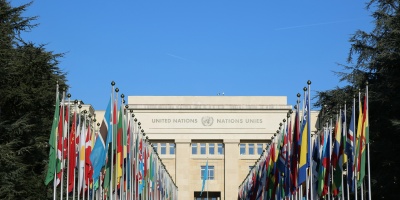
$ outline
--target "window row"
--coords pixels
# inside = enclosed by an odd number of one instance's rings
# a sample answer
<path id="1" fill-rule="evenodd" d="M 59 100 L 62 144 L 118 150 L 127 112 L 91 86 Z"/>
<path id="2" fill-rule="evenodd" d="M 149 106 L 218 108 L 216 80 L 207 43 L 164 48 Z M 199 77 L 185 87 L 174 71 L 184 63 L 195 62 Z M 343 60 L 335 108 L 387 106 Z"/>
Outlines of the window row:
<path id="1" fill-rule="evenodd" d="M 261 155 L 263 151 L 266 147 L 266 144 L 264 143 L 241 143 L 239 144 L 240 148 L 240 155 Z"/>
<path id="2" fill-rule="evenodd" d="M 154 148 L 155 148 L 158 153 L 162 155 L 174 155 L 175 153 L 175 143 L 152 143 Z"/>
<path id="3" fill-rule="evenodd" d="M 224 154 L 223 145 L 222 143 L 193 143 L 191 144 L 192 150 L 192 155 L 198 155 L 196 154 L 203 155 L 222 155 Z"/>

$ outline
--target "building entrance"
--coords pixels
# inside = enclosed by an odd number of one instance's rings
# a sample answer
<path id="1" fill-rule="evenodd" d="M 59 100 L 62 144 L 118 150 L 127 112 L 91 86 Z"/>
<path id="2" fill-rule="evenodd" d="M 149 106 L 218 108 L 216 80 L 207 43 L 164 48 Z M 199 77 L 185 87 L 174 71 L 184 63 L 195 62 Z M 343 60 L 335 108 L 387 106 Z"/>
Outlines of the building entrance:
<path id="1" fill-rule="evenodd" d="M 209 191 L 208 190 L 208 194 L 207 196 L 207 191 L 203 191 L 202 195 L 200 197 L 200 192 L 194 192 L 194 200 L 221 200 L 221 192 Z M 208 195 L 208 199 L 207 197 Z"/>

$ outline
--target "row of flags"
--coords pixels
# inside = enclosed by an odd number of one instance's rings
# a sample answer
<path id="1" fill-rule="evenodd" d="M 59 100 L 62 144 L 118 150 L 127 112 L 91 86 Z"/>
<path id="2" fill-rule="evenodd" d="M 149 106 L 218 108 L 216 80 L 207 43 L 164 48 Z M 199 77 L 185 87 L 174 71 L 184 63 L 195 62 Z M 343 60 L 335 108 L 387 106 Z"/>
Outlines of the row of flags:
<path id="1" fill-rule="evenodd" d="M 77 109 L 77 102 L 73 109 L 70 102 L 66 102 L 64 91 L 60 103 L 59 93 L 57 84 L 55 112 L 49 142 L 50 147 L 48 168 L 45 180 L 46 186 L 53 180 L 53 199 L 60 198 L 85 199 L 139 199 L 152 200 L 177 199 L 178 189 L 158 155 L 141 128 L 140 124 L 134 117 L 133 113 L 129 113 L 122 99 L 117 112 L 118 103 L 117 98 L 113 98 L 113 92 L 110 98 L 102 122 L 97 124 L 98 128 L 94 125 L 95 121 L 90 118 L 85 110 L 81 115 L 81 108 Z"/>
<path id="2" fill-rule="evenodd" d="M 359 106 L 357 115 L 355 100 L 353 100 L 352 113 L 349 121 L 346 115 L 346 104 L 344 110 L 340 110 L 333 123 L 333 117 L 315 134 L 311 135 L 310 124 L 310 88 L 305 94 L 303 109 L 301 116 L 299 101 L 295 107 L 296 111 L 293 120 L 290 112 L 268 146 L 240 186 L 238 190 L 238 199 L 244 200 L 289 199 L 321 199 L 325 198 L 354 199 L 371 199 L 370 176 L 368 176 L 368 197 L 364 196 L 365 185 L 366 165 L 370 158 L 366 153 L 369 146 L 368 99 L 368 86 L 363 99 L 359 93 Z"/>

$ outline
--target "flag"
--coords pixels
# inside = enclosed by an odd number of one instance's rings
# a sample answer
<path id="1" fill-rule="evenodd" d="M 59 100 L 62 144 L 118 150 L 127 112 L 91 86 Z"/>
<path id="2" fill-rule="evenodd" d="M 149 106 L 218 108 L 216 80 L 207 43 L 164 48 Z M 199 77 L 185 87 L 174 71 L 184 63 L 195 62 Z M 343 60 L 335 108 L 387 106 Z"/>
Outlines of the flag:
<path id="1" fill-rule="evenodd" d="M 130 187 L 131 171 L 132 167 L 131 166 L 132 162 L 131 164 L 132 157 L 131 159 L 132 153 L 132 140 L 131 142 L 133 135 L 131 133 L 131 120 L 128 121 L 127 132 L 127 150 L 126 167 L 127 165 L 125 173 L 127 173 L 127 178 L 126 182 L 128 183 L 127 188 L 127 189 L 131 189 Z"/>
<path id="2" fill-rule="evenodd" d="M 205 183 L 208 178 L 208 160 L 207 160 L 204 172 L 203 173 L 202 189 L 200 195 L 201 197 L 203 190 L 204 192 L 204 187 Z"/>
<path id="3" fill-rule="evenodd" d="M 339 122 L 340 120 L 338 119 L 342 117 L 340 115 L 337 119 L 334 131 L 334 138 L 332 142 L 333 142 L 333 148 L 331 160 L 332 166 L 335 167 L 338 161 L 338 157 L 340 144 L 340 140 L 341 136 L 340 134 L 341 124 Z"/>
<path id="4" fill-rule="evenodd" d="M 318 193 L 320 197 L 325 196 L 328 192 L 328 187 L 330 175 L 329 171 L 330 165 L 330 150 L 331 146 L 330 135 L 330 130 L 326 129 L 324 135 L 324 139 L 321 163 L 318 174 Z"/>
<path id="5" fill-rule="evenodd" d="M 63 164 L 62 166 L 63 160 L 63 152 L 64 128 L 64 114 L 65 110 L 64 101 L 64 96 L 63 94 L 63 99 L 61 103 L 60 108 L 59 119 L 58 126 L 57 131 L 58 129 L 57 146 L 57 157 L 56 174 L 57 172 L 56 179 L 56 185 L 58 185 L 61 181 L 61 175 L 63 168 Z"/>
<path id="6" fill-rule="evenodd" d="M 355 106 L 353 105 L 352 109 L 352 113 L 350 123 L 349 130 L 347 133 L 347 140 L 346 151 L 348 160 L 347 169 L 347 181 L 350 187 L 350 191 L 353 192 L 354 192 L 354 135 L 355 131 L 354 127 L 355 119 Z"/>
<path id="7" fill-rule="evenodd" d="M 76 112 L 74 112 L 73 117 L 72 124 L 69 141 L 69 145 L 68 162 L 68 167 L 69 173 L 68 192 L 72 192 L 75 185 L 75 177 L 76 157 L 76 134 L 75 136 L 76 128 Z"/>
<path id="8" fill-rule="evenodd" d="M 356 143 L 355 161 L 355 170 L 354 170 L 356 174 L 355 175 L 357 178 L 357 183 L 359 184 L 358 179 L 359 181 L 361 158 L 360 160 L 361 154 L 360 150 L 361 148 L 361 144 L 360 146 L 362 127 L 363 127 L 362 122 L 363 115 L 362 110 L 362 104 L 360 98 L 360 94 L 359 97 L 359 112 L 357 126 L 357 134 L 355 140 L 356 140 L 355 145 Z"/>
<path id="9" fill-rule="evenodd" d="M 322 196 L 328 194 L 328 187 L 330 187 L 331 179 L 331 162 L 332 144 L 332 125 L 330 125 L 330 127 L 327 133 L 328 133 L 327 137 L 326 150 L 323 161 L 324 166 L 325 170 L 324 179 L 323 192 Z"/>
<path id="10" fill-rule="evenodd" d="M 341 112 L 338 119 L 337 125 L 337 129 L 335 137 L 335 147 L 334 145 L 335 156 L 331 157 L 336 159 L 332 161 L 333 173 L 333 182 L 332 187 L 333 193 L 335 196 L 340 194 L 341 190 L 342 181 L 343 169 L 343 159 L 344 141 L 342 141 L 343 137 L 342 129 L 344 121 L 344 116 L 341 110 Z"/>
<path id="11" fill-rule="evenodd" d="M 367 100 L 365 95 L 364 98 L 364 103 L 363 114 L 361 131 L 360 142 L 359 161 L 359 172 L 358 185 L 361 185 L 365 176 L 365 170 L 366 152 L 366 136 L 365 132 L 367 128 L 368 130 L 367 123 L 368 123 L 367 116 Z"/>
<path id="12" fill-rule="evenodd" d="M 122 117 L 123 117 L 122 113 L 123 113 L 122 109 L 122 105 L 121 104 L 120 108 L 118 120 L 117 131 L 117 150 L 116 163 L 115 167 L 117 171 L 117 174 L 115 178 L 117 179 L 117 183 L 119 184 L 120 183 L 120 179 L 122 176 L 122 167 L 123 155 L 122 132 L 122 124 L 123 120 Z"/>
<path id="13" fill-rule="evenodd" d="M 139 192 L 137 193 L 141 194 L 143 190 L 144 186 L 144 165 L 143 146 L 143 139 L 141 138 L 139 142 L 138 157 L 138 188 Z"/>
<path id="14" fill-rule="evenodd" d="M 311 114 L 309 112 L 310 107 L 307 93 L 305 107 L 302 123 L 300 141 L 299 163 L 298 176 L 298 183 L 299 185 L 306 181 L 307 171 L 308 166 L 309 168 L 309 158 L 308 154 L 309 148 L 310 133 L 308 125 L 309 116 L 307 115 Z"/>
<path id="15" fill-rule="evenodd" d="M 114 180 L 111 180 L 112 173 L 115 173 L 111 171 L 111 166 L 115 164 L 115 159 L 113 159 L 116 146 L 115 143 L 116 143 L 115 136 L 116 135 L 114 130 L 116 127 L 116 100 L 113 100 L 111 111 L 110 117 L 110 121 L 107 133 L 107 138 L 105 146 L 106 146 L 106 151 L 105 151 L 107 155 L 106 162 L 106 170 L 104 181 L 104 188 L 105 190 L 110 189 L 112 192 L 113 188 L 109 188 L 112 182 L 110 182 L 116 180 L 115 179 L 114 175 L 113 177 Z M 110 162 L 113 161 L 114 163 Z"/>
<path id="16" fill-rule="evenodd" d="M 109 146 L 106 143 L 108 132 L 110 126 L 111 106 L 111 97 L 108 103 L 104 116 L 104 117 L 100 126 L 100 129 L 99 134 L 95 142 L 95 144 L 91 152 L 90 157 L 93 167 L 93 180 L 95 183 L 100 175 L 101 168 L 104 166 L 106 158 L 106 145 Z"/>
<path id="17" fill-rule="evenodd" d="M 79 168 L 78 187 L 78 195 L 79 195 L 81 190 L 82 190 L 85 183 L 84 176 L 85 158 L 85 152 L 86 134 L 86 122 L 84 121 L 82 126 L 80 134 L 79 151 Z"/>
<path id="18" fill-rule="evenodd" d="M 50 149 L 49 152 L 49 161 L 45 183 L 47 186 L 49 182 L 54 179 L 54 175 L 56 172 L 57 156 L 56 152 L 57 144 L 57 139 L 59 116 L 59 103 L 60 105 L 58 94 L 58 86 L 57 84 L 56 101 L 55 109 L 54 113 L 53 120 L 49 142 Z"/>
<path id="19" fill-rule="evenodd" d="M 321 133 L 317 134 L 315 139 L 314 140 L 312 155 L 312 159 L 313 181 L 311 184 L 311 187 L 314 187 L 312 196 L 316 196 L 318 189 L 318 179 L 319 173 L 318 171 L 321 164 L 322 147 L 323 141 L 321 142 L 322 137 L 323 139 L 323 132 L 319 132 Z"/>
<path id="20" fill-rule="evenodd" d="M 298 185 L 297 181 L 298 173 L 298 169 L 299 149 L 300 134 L 299 121 L 299 109 L 296 109 L 295 121 L 294 125 L 293 138 L 292 147 L 291 164 L 291 174 L 290 172 L 291 180 L 291 185 L 292 189 L 291 189 L 294 193 L 297 189 Z"/>
<path id="21" fill-rule="evenodd" d="M 89 126 L 87 130 L 85 146 L 85 175 L 84 173 L 85 181 L 87 186 L 88 187 L 84 189 L 88 189 L 90 184 L 92 181 L 92 177 L 93 173 L 92 164 L 90 160 L 90 156 L 92 147 L 91 134 L 91 127 Z"/>
<path id="22" fill-rule="evenodd" d="M 278 142 L 279 149 L 278 156 L 277 165 L 278 169 L 281 173 L 285 173 L 286 164 L 287 160 L 286 156 L 287 150 L 287 135 L 284 130 L 281 133 L 281 135 Z M 284 129 L 283 127 L 282 129 Z"/>
<path id="23" fill-rule="evenodd" d="M 292 125 L 291 119 L 289 123 L 288 121 L 287 132 L 287 144 L 286 159 L 285 183 L 284 181 L 285 189 L 285 196 L 287 196 L 291 194 L 291 174 L 291 168 L 290 163 L 291 165 L 290 157 L 291 159 L 290 153 L 291 155 L 291 149 L 290 149 L 292 141 L 292 128 L 291 123 Z"/>

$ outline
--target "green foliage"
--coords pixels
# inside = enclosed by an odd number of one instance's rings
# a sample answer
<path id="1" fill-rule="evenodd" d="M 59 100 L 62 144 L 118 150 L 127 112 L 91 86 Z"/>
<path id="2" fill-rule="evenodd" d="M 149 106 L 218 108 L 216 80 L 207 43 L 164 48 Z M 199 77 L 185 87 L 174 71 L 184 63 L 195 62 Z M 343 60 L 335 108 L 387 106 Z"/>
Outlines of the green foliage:
<path id="1" fill-rule="evenodd" d="M 346 81 L 351 84 L 345 87 L 321 92 L 318 93 L 318 99 L 316 106 L 328 105 L 324 108 L 335 110 L 338 105 L 343 105 L 344 100 L 351 104 L 353 95 L 356 95 L 356 100 L 358 103 L 358 90 L 360 87 L 363 93 L 367 82 L 369 83 L 369 101 L 370 145 L 372 194 L 374 198 L 384 198 L 395 199 L 399 197 L 398 193 L 394 192 L 399 187 L 398 178 L 400 170 L 397 166 L 400 162 L 400 158 L 397 154 L 400 150 L 400 145 L 396 144 L 400 139 L 399 128 L 400 114 L 400 95 L 399 91 L 400 85 L 400 15 L 400 0 L 373 0 L 367 5 L 367 9 L 373 10 L 372 15 L 375 20 L 375 28 L 370 32 L 358 30 L 350 39 L 351 46 L 348 59 L 348 66 L 343 66 L 345 71 L 338 73 L 342 81 Z M 351 109 L 351 105 L 346 108 Z"/>
<path id="2" fill-rule="evenodd" d="M 27 31 L 34 27 L 31 23 L 36 17 L 22 17 L 22 13 L 31 4 L 27 4 L 13 8 L 6 0 L 0 0 L 0 86 L 0 178 L 0 199 L 45 199 L 51 196 L 52 187 L 46 187 L 43 183 L 48 161 L 48 142 L 54 109 L 56 85 L 57 80 L 64 89 L 66 80 L 65 74 L 58 67 L 58 58 L 63 55 L 46 51 L 43 45 L 36 45 L 32 43 L 25 43 L 19 35 L 20 31 Z"/>

